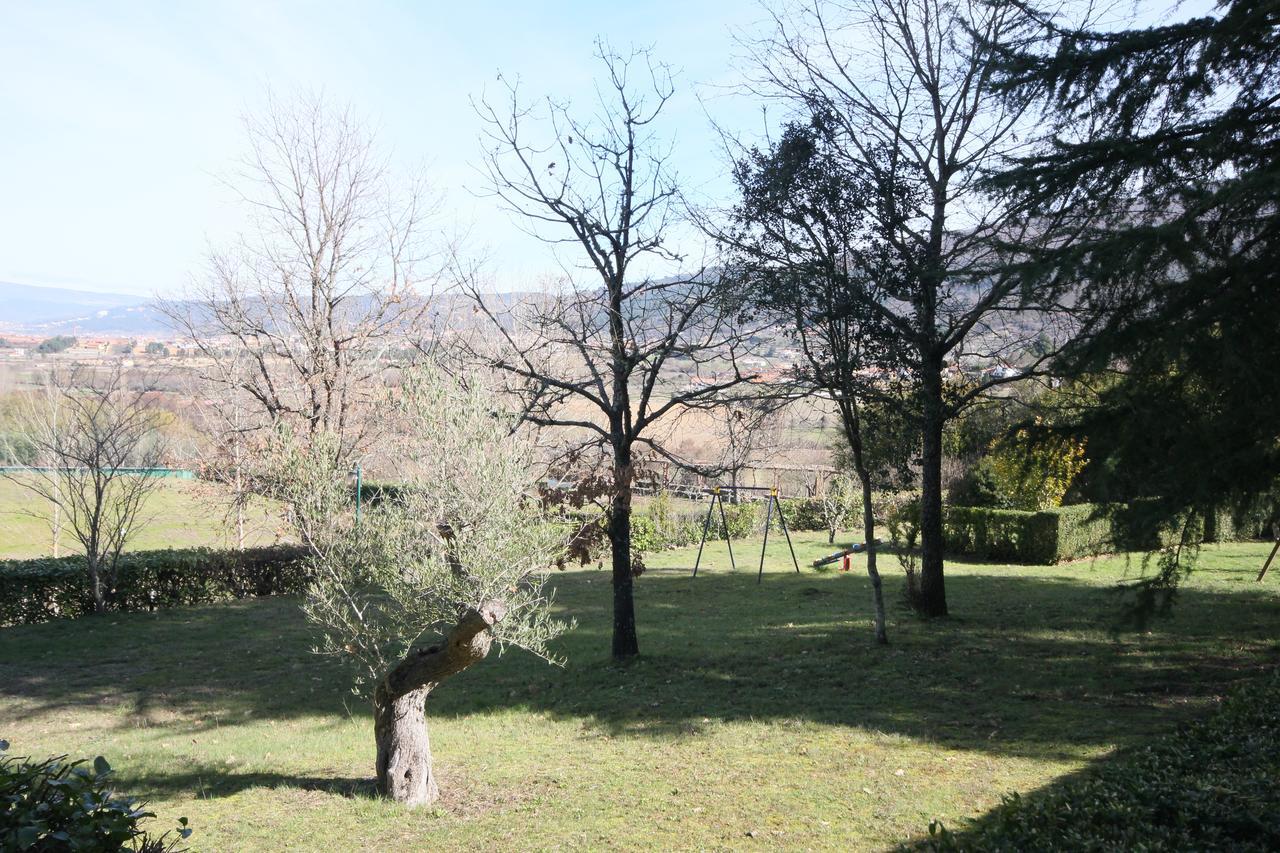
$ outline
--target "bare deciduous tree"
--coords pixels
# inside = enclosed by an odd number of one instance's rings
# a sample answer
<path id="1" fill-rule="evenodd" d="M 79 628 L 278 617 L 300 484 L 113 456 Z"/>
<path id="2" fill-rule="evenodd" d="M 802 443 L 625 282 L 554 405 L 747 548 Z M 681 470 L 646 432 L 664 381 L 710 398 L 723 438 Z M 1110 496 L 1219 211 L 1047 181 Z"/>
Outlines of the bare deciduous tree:
<path id="1" fill-rule="evenodd" d="M 388 350 L 409 348 L 423 337 L 430 293 L 445 257 L 426 231 L 433 202 L 420 180 L 394 181 L 386 160 L 378 154 L 374 139 L 347 110 L 337 109 L 314 97 L 284 103 L 272 98 L 264 115 L 245 120 L 250 153 L 230 181 L 249 211 L 248 230 L 232 246 L 211 253 L 208 274 L 184 299 L 162 301 L 162 309 L 179 332 L 193 341 L 203 359 L 215 365 L 203 378 L 249 396 L 258 426 L 290 421 L 302 435 L 323 433 L 339 437 L 333 452 L 346 461 L 362 448 L 374 423 L 365 416 L 373 394 L 377 394 Z"/>
<path id="2" fill-rule="evenodd" d="M 947 364 L 1001 360 L 1023 350 L 1045 330 L 1045 320 L 1057 307 L 1046 293 L 1027 288 L 1008 244 L 1031 245 L 1036 233 L 1053 231 L 1045 221 L 1031 227 L 1020 206 L 1003 202 L 985 190 L 983 180 L 1020 149 L 1023 109 L 992 91 L 1000 47 L 1023 37 L 1026 20 L 1019 4 L 962 0 L 806 0 L 790 11 L 774 13 L 775 34 L 750 47 L 756 72 L 754 91 L 788 104 L 795 113 L 822 123 L 844 168 L 877 189 L 866 202 L 877 232 L 904 273 L 899 287 L 867 298 L 868 305 L 909 349 L 920 401 L 918 417 L 922 434 L 921 587 L 917 607 L 928 616 L 947 614 L 943 569 L 942 512 L 942 436 L 944 424 L 994 385 L 1016 381 L 1034 372 L 1047 356 L 1026 368 L 968 384 L 961 394 L 948 392 Z"/>
<path id="3" fill-rule="evenodd" d="M 739 488 L 744 471 L 769 462 L 779 451 L 778 443 L 777 416 L 786 399 L 760 395 L 740 395 L 725 403 L 716 413 L 719 422 L 718 437 L 722 442 L 718 468 L 728 477 L 731 503 L 740 502 Z"/>
<path id="4" fill-rule="evenodd" d="M 735 362 L 746 338 L 728 316 L 719 291 L 704 268 L 693 270 L 674 245 L 681 205 L 669 149 L 654 129 L 673 91 L 669 72 L 641 50 L 622 57 L 600 44 L 598 54 L 606 70 L 594 116 L 549 99 L 540 109 L 523 104 L 516 85 L 508 86 L 502 104 L 481 100 L 476 107 L 486 125 L 486 166 L 492 193 L 535 235 L 556 246 L 567 245 L 577 260 L 560 292 L 534 296 L 517 306 L 495 304 L 473 282 L 468 290 L 495 331 L 496 345 L 477 353 L 509 379 L 506 391 L 521 400 L 524 423 L 574 432 L 572 441 L 605 449 L 613 481 L 607 518 L 611 552 L 614 614 L 612 655 L 620 659 L 638 654 L 634 609 L 630 521 L 636 452 L 684 465 L 654 430 L 655 423 L 711 403 L 747 378 Z"/>
<path id="5" fill-rule="evenodd" d="M 237 374 L 245 369 L 245 360 L 228 357 L 207 366 L 203 374 L 188 391 L 194 402 L 192 420 L 200 436 L 192 451 L 199 464 L 200 479 L 218 484 L 219 490 L 225 489 L 226 522 L 234 529 L 237 549 L 244 550 L 246 538 L 246 514 L 258 490 L 257 475 L 263 441 L 253 399 L 243 387 L 244 381 Z"/>
<path id="6" fill-rule="evenodd" d="M 827 529 L 829 544 L 833 544 L 838 533 L 845 525 L 849 517 L 859 512 L 862 508 L 862 497 L 848 477 L 842 473 L 838 473 L 824 484 L 819 495 L 825 524 Z"/>
<path id="7" fill-rule="evenodd" d="M 17 433 L 35 449 L 35 462 L 4 475 L 48 504 L 66 529 L 83 549 L 90 591 L 96 613 L 108 610 L 116 583 L 120 552 L 143 524 L 146 501 L 162 481 L 148 471 L 163 463 L 166 443 L 158 431 L 160 414 L 151 402 L 151 386 L 133 382 L 119 361 L 102 373 L 80 367 L 50 371 L 39 390 L 23 397 L 14 419 Z"/>

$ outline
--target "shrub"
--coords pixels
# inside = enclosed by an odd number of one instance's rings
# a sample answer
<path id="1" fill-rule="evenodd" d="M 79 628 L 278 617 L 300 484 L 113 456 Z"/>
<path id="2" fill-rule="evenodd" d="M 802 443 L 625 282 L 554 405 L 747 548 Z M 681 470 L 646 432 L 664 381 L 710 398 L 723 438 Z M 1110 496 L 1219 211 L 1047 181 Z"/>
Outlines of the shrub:
<path id="1" fill-rule="evenodd" d="M 707 512 L 679 513 L 671 509 L 669 502 L 655 500 L 645 513 L 634 513 L 631 520 L 632 550 L 635 554 L 651 553 L 667 549 L 697 545 L 701 540 Z M 718 508 L 712 515 L 707 534 L 708 541 L 725 538 L 726 524 L 730 536 L 736 540 L 754 535 L 763 520 L 758 503 L 726 504 L 723 523 Z M 791 526 L 791 515 L 787 523 Z"/>
<path id="2" fill-rule="evenodd" d="M 44 354 L 54 354 L 62 352 L 76 345 L 78 341 L 77 337 L 59 335 L 47 339 L 41 342 L 36 348 L 37 353 Z"/>
<path id="3" fill-rule="evenodd" d="M 797 531 L 822 531 L 827 530 L 827 513 L 822 500 L 818 498 L 795 498 L 783 500 L 780 503 L 789 529 Z"/>
<path id="4" fill-rule="evenodd" d="M 38 451 L 34 443 L 27 437 L 19 433 L 0 433 L 0 465 L 9 466 L 30 466 L 36 463 L 38 456 Z"/>
<path id="5" fill-rule="evenodd" d="M 725 525 L 721 525 L 722 530 L 727 525 L 729 537 L 736 539 L 750 537 L 756 533 L 758 528 L 763 522 L 763 517 L 757 503 L 751 502 L 736 504 L 725 505 Z"/>
<path id="6" fill-rule="evenodd" d="M 949 506 L 944 510 L 944 534 L 948 550 L 954 553 L 1021 563 L 1047 565 L 1078 558 L 1122 551 L 1153 550 L 1177 541 L 1179 531 L 1171 527 L 1152 528 L 1140 505 L 1108 504 L 1079 504 L 1034 512 L 973 507 Z M 1200 537 L 1198 529 L 1192 528 L 1197 542 Z"/>
<path id="7" fill-rule="evenodd" d="M 1076 440 L 1056 435 L 1033 435 L 1028 429 L 1020 429 L 1012 436 L 997 442 L 988 458 L 990 468 L 999 495 L 1013 508 L 1028 510 L 1043 510 L 1060 506 L 1065 495 L 1073 480 L 1086 464 L 1084 443 Z"/>
<path id="8" fill-rule="evenodd" d="M 186 818 L 180 818 L 176 836 L 151 837 L 138 827 L 141 822 L 156 815 L 143 809 L 134 799 L 117 794 L 110 787 L 109 777 L 112 771 L 107 761 L 99 755 L 91 764 L 83 760 L 67 763 L 64 756 L 38 761 L 4 755 L 9 743 L 0 740 L 0 849 L 7 851 L 107 851 L 128 850 L 171 853 L 178 850 L 177 844 L 190 835 Z"/>
<path id="9" fill-rule="evenodd" d="M 295 545 L 281 545 L 239 550 L 172 549 L 122 553 L 116 587 L 108 593 L 111 608 L 119 610 L 146 610 L 267 595 L 301 593 L 306 586 L 305 549 Z M 74 618 L 94 612 L 83 557 L 64 557 L 0 561 L 0 626 L 40 622 L 58 618 Z"/>
<path id="10" fill-rule="evenodd" d="M 907 582 L 904 588 L 904 593 L 909 606 L 915 607 L 920 602 L 917 544 L 919 538 L 921 513 L 920 496 L 910 493 L 902 493 L 886 499 L 883 511 L 892 548 L 906 576 Z"/>
<path id="11" fill-rule="evenodd" d="M 1038 535 L 1036 513 L 981 507 L 948 507 L 944 513 L 944 534 L 947 547 L 952 552 L 976 556 L 981 559 L 997 559 L 1030 563 L 1056 563 L 1056 547 L 1051 536 L 1041 530 Z M 1043 528 L 1046 519 L 1040 519 L 1039 527 Z"/>
<path id="12" fill-rule="evenodd" d="M 1244 508 L 1217 507 L 1213 512 L 1206 514 L 1204 537 L 1206 541 L 1216 542 L 1237 541 L 1245 539 L 1265 539 L 1271 537 L 1273 507 L 1276 501 L 1272 500 L 1262 500 Z"/>
<path id="13" fill-rule="evenodd" d="M 365 506 L 374 507 L 383 503 L 396 501 L 401 499 L 404 488 L 401 484 L 371 481 L 363 481 L 360 487 L 360 500 Z M 352 483 L 352 501 L 356 500 L 355 487 Z"/>
<path id="14" fill-rule="evenodd" d="M 936 822 L 929 826 L 929 836 L 915 847 L 933 851 L 1216 850 L 1259 851 L 1280 849 L 1280 787 L 1274 783 L 1280 772 L 1280 678 L 1273 676 L 1234 693 L 1213 715 L 1145 746 L 1122 753 L 1097 769 L 1048 790 L 1023 797 L 1013 793 L 966 832 L 952 833 Z"/>
<path id="15" fill-rule="evenodd" d="M 631 548 L 634 553 L 651 553 L 666 547 L 665 542 L 660 538 L 658 528 L 654 519 L 647 515 L 637 513 L 632 515 L 631 522 Z"/>
<path id="16" fill-rule="evenodd" d="M 991 457 L 984 457 L 968 468 L 952 489 L 949 495 L 950 502 L 957 505 L 1007 509 L 1011 507 L 1011 500 L 1005 494 Z"/>

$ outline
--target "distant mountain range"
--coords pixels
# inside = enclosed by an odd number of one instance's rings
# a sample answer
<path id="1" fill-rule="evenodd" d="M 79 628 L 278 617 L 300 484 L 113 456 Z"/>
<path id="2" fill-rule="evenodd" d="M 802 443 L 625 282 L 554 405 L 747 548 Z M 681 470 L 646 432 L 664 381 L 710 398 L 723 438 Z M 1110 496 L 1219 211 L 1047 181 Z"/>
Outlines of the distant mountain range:
<path id="1" fill-rule="evenodd" d="M 0 282 L 0 331 L 21 332 L 50 335 L 75 333 L 86 334 L 161 335 L 167 331 L 165 318 L 157 311 L 152 300 L 138 295 L 34 286 L 9 282 Z"/>
<path id="2" fill-rule="evenodd" d="M 136 295 L 27 285 L 0 281 L 0 335 L 5 332 L 47 336 L 62 335 L 140 337 L 167 337 L 173 331 L 169 320 L 158 310 L 155 300 Z M 435 296 L 433 309 L 452 318 L 456 328 L 479 322 L 468 298 L 458 294 Z M 490 298 L 496 306 L 508 307 L 518 301 L 537 294 L 518 292 L 490 294 Z"/>

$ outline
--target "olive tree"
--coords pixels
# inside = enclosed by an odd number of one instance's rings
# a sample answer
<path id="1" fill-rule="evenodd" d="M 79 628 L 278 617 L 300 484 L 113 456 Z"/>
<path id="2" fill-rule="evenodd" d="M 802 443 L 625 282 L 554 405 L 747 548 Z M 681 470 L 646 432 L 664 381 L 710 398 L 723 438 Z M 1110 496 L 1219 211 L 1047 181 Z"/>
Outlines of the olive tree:
<path id="1" fill-rule="evenodd" d="M 559 554 L 563 538 L 542 513 L 535 492 L 537 482 L 529 444 L 512 436 L 513 422 L 498 410 L 499 399 L 472 376 L 462 383 L 435 367 L 422 367 L 407 374 L 384 415 L 388 434 L 396 436 L 401 488 L 356 519 L 350 509 L 349 485 L 330 453 L 316 453 L 314 441 L 284 442 L 277 462 L 277 495 L 286 501 L 303 541 L 310 547 L 313 576 L 303 609 L 323 637 L 316 650 L 354 663 L 354 689 L 373 703 L 377 785 L 381 794 L 406 805 L 429 804 L 438 797 L 425 716 L 425 700 L 443 681 L 486 658 L 492 647 L 518 647 L 550 661 L 548 642 L 568 626 L 551 617 L 552 595 L 543 588 L 547 569 Z"/>

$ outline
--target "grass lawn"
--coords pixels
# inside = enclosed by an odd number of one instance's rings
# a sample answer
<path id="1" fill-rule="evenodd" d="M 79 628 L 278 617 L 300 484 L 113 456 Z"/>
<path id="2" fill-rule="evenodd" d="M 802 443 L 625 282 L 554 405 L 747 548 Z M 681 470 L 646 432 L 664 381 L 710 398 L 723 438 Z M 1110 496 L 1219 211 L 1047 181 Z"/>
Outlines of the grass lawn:
<path id="1" fill-rule="evenodd" d="M 640 848 L 669 849 L 881 849 L 919 835 L 936 816 L 955 829 L 991 808 L 1006 790 L 1035 790 L 1110 753 L 1207 710 L 1224 692 L 1280 660 L 1278 586 L 1252 582 L 1268 547 L 1260 544 L 1209 546 L 1171 616 L 1141 635 L 1112 633 L 1115 581 L 1140 569 L 1122 557 L 1049 567 L 950 564 L 947 587 L 954 617 L 929 624 L 900 607 L 901 575 L 891 557 L 886 567 L 891 647 L 871 645 L 866 576 L 792 571 L 783 545 L 771 541 L 768 571 L 758 587 L 749 542 L 739 547 L 740 572 L 729 574 L 723 544 L 709 547 L 710 570 L 690 579 L 693 549 L 657 554 L 636 587 L 642 658 L 622 668 L 609 663 L 609 579 L 594 568 L 557 574 L 558 602 L 580 625 L 558 643 L 569 664 L 554 669 L 517 652 L 489 660 L 447 683 L 427 705 L 444 796 L 438 809 L 408 811 L 370 797 L 373 750 L 370 716 L 335 663 L 315 656 L 295 599 L 269 599 L 146 614 L 127 614 L 0 630 L 0 733 L 18 754 L 106 755 L 117 769 L 122 788 L 150 799 L 166 827 L 181 814 L 191 818 L 198 850 L 300 850 Z M 829 549 L 822 534 L 798 535 L 801 565 Z"/>
<path id="2" fill-rule="evenodd" d="M 173 479 L 162 481 L 159 489 L 151 495 L 143 512 L 144 526 L 128 544 L 127 550 L 140 550 L 204 546 L 229 547 L 234 544 L 234 524 L 228 524 L 226 499 L 219 487 L 213 484 Z M 37 557 L 53 554 L 48 505 L 11 479 L 0 477 L 0 559 Z M 265 502 L 258 502 L 246 515 L 246 545 L 266 545 L 278 541 L 277 531 L 281 526 L 267 509 Z M 64 526 L 60 554 L 84 553 Z"/>

